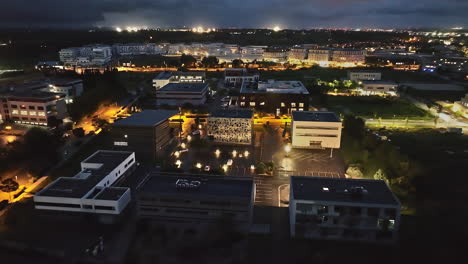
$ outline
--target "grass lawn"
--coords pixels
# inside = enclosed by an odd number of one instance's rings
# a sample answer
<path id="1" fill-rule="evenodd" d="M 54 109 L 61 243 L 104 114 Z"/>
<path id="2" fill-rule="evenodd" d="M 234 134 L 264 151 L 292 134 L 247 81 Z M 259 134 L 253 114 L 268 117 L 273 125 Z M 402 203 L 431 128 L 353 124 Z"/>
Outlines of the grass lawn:
<path id="1" fill-rule="evenodd" d="M 328 96 L 328 104 L 330 109 L 339 113 L 346 114 L 352 114 L 368 118 L 374 118 L 393 119 L 391 118 L 403 119 L 407 118 L 414 119 L 433 119 L 432 115 L 428 112 L 419 108 L 410 102 L 403 99 L 384 98 L 378 97 L 354 96 Z"/>

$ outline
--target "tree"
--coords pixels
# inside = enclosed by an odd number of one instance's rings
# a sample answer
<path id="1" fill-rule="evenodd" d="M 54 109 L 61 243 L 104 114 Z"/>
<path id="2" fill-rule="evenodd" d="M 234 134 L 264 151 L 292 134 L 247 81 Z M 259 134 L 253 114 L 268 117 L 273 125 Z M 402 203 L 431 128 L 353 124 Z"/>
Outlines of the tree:
<path id="1" fill-rule="evenodd" d="M 81 128 L 76 128 L 72 130 L 73 135 L 79 138 L 83 137 L 85 136 L 85 132 L 83 128 L 79 127 Z"/>
<path id="2" fill-rule="evenodd" d="M 363 119 L 361 118 L 350 115 L 345 115 L 343 123 L 344 129 L 347 134 L 359 140 L 363 139 L 365 132 L 365 123 Z"/>
<path id="3" fill-rule="evenodd" d="M 14 191 L 18 190 L 19 186 L 18 182 L 11 178 L 9 178 L 2 181 L 0 186 L 0 190 L 9 194 L 9 199 L 11 202 L 11 192 L 16 192 Z"/>
<path id="4" fill-rule="evenodd" d="M 244 64 L 242 60 L 238 59 L 234 59 L 232 62 L 232 67 L 234 68 L 238 68 L 242 67 L 243 63 Z"/>
<path id="5" fill-rule="evenodd" d="M 189 55 L 182 54 L 182 55 L 180 59 L 182 66 L 187 67 L 194 67 L 197 61 L 193 56 Z"/>
<path id="6" fill-rule="evenodd" d="M 213 68 L 217 66 L 219 62 L 219 59 L 217 57 L 213 56 L 207 56 L 209 57 L 204 57 L 202 60 L 202 65 L 203 63 L 204 67 L 211 68 Z"/>

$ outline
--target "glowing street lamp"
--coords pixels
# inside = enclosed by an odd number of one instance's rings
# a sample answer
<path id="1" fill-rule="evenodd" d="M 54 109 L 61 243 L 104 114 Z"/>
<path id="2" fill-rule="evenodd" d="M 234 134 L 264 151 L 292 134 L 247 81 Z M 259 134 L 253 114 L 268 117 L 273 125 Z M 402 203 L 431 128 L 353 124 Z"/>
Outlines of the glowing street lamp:
<path id="1" fill-rule="evenodd" d="M 249 152 L 249 151 L 245 150 L 247 151 L 244 151 L 244 155 L 247 159 L 250 153 Z"/>
<path id="2" fill-rule="evenodd" d="M 285 146 L 286 157 L 288 157 L 290 150 L 291 152 L 291 147 L 289 144 Z"/>
<path id="3" fill-rule="evenodd" d="M 182 163 L 180 160 L 177 160 L 175 163 L 175 165 L 178 167 L 176 168 L 180 168 L 180 167 Z"/>
<path id="4" fill-rule="evenodd" d="M 196 166 L 196 168 L 201 169 L 202 168 L 202 164 L 201 163 L 197 163 Z"/>
<path id="5" fill-rule="evenodd" d="M 235 158 L 237 155 L 237 151 L 235 150 L 232 151 L 232 156 Z"/>
<path id="6" fill-rule="evenodd" d="M 186 148 L 186 144 L 185 143 L 181 143 L 181 148 L 185 149 Z"/>
<path id="7" fill-rule="evenodd" d="M 218 159 L 220 155 L 220 153 L 221 153 L 219 149 L 216 149 L 215 154 Z"/>
<path id="8" fill-rule="evenodd" d="M 250 168 L 251 171 L 254 171 L 255 170 L 255 166 L 253 165 L 251 165 Z"/>
<path id="9" fill-rule="evenodd" d="M 228 168 L 228 165 L 226 164 L 225 163 L 222 167 L 222 169 L 225 171 L 223 172 L 227 172 Z"/>
<path id="10" fill-rule="evenodd" d="M 189 134 L 187 137 L 187 141 L 189 141 L 190 142 L 192 138 Z"/>
<path id="11" fill-rule="evenodd" d="M 174 154 L 174 155 L 177 159 L 180 155 L 180 152 L 179 151 L 175 151 Z"/>

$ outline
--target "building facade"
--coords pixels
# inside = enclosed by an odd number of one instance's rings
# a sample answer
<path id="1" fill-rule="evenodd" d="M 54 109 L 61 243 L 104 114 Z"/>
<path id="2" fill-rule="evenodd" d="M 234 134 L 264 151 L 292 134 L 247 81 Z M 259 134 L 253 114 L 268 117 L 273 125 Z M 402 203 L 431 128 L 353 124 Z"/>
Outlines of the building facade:
<path id="1" fill-rule="evenodd" d="M 163 110 L 145 110 L 127 118 L 119 120 L 112 124 L 111 135 L 113 142 L 114 149 L 135 152 L 137 156 L 140 160 L 149 160 L 154 161 L 163 154 L 167 146 L 171 143 L 174 138 L 174 132 L 169 126 L 169 118 L 177 114 L 177 111 Z"/>
<path id="2" fill-rule="evenodd" d="M 52 118 L 58 119 L 60 120 L 68 116 L 67 108 L 64 94 L 46 92 L 36 91 L 26 91 L 24 92 L 13 92 L 0 95 L 0 99 L 1 103 L 0 108 L 0 113 L 2 116 L 1 120 L 11 121 L 16 123 L 46 126 L 50 124 Z"/>
<path id="3" fill-rule="evenodd" d="M 218 110 L 209 116 L 207 122 L 207 131 L 208 137 L 212 139 L 216 143 L 223 144 L 246 145 L 251 145 L 253 142 L 253 111 L 249 109 L 232 109 L 228 110 Z"/>
<path id="4" fill-rule="evenodd" d="M 198 72 L 194 71 L 188 72 L 179 72 L 181 71 L 174 72 L 166 71 L 158 74 L 153 80 L 153 87 L 157 90 L 166 85 L 170 83 L 204 83 L 206 79 L 206 75 L 205 72 Z"/>
<path id="5" fill-rule="evenodd" d="M 206 103 L 207 97 L 209 89 L 209 85 L 206 83 L 170 83 L 156 90 L 156 104 L 159 106 L 164 105 L 177 106 L 181 106 L 184 104 L 189 103 L 193 105 L 201 105 Z"/>
<path id="6" fill-rule="evenodd" d="M 366 80 L 375 81 L 381 80 L 381 76 L 382 76 L 381 72 L 365 71 L 348 71 L 348 78 L 349 80 L 357 82 Z"/>
<path id="7" fill-rule="evenodd" d="M 316 149 L 331 148 L 340 148 L 342 124 L 341 122 L 334 112 L 304 111 L 305 112 L 293 111 L 292 114 L 291 130 L 292 144 L 292 148 Z"/>
<path id="8" fill-rule="evenodd" d="M 361 95 L 372 95 L 391 96 L 398 96 L 397 85 L 397 84 L 393 82 L 383 81 L 362 81 L 362 87 L 358 90 Z"/>
<path id="9" fill-rule="evenodd" d="M 181 227 L 193 228 L 198 229 L 215 222 L 224 217 L 230 218 L 234 226 L 239 230 L 244 231 L 248 231 L 252 222 L 252 218 L 253 206 L 255 198 L 255 185 L 252 179 L 242 179 L 230 177 L 223 177 L 211 176 L 207 177 L 186 175 L 187 174 L 175 175 L 161 175 L 155 172 L 142 187 L 137 195 L 137 209 L 139 217 L 153 220 L 166 225 L 175 225 Z"/>
<path id="10" fill-rule="evenodd" d="M 104 214 L 120 214 L 126 207 L 131 199 L 130 188 L 118 187 L 112 187 L 113 184 L 130 174 L 135 170 L 136 164 L 134 153 L 128 152 L 100 150 L 81 162 L 81 171 L 72 177 L 61 177 L 57 179 L 36 194 L 33 199 L 35 208 L 43 210 L 63 211 L 74 212 Z"/>
<path id="11" fill-rule="evenodd" d="M 332 49 L 331 51 L 331 55 L 330 55 L 332 63 L 338 66 L 348 66 L 364 64 L 367 53 L 367 51 L 366 50 L 354 49 Z"/>
<path id="12" fill-rule="evenodd" d="M 356 241 L 378 243 L 394 243 L 397 239 L 400 220 L 401 204 L 383 180 L 346 179 L 307 177 L 290 176 L 290 200 L 289 204 L 290 224 L 290 236 L 319 240 L 331 240 Z"/>
<path id="13" fill-rule="evenodd" d="M 227 68 L 224 73 L 225 79 L 225 85 L 234 86 L 239 86 L 243 84 L 241 83 L 248 82 L 257 82 L 259 79 L 259 73 L 257 69 L 239 68 Z"/>
<path id="14" fill-rule="evenodd" d="M 242 85 L 239 98 L 239 107 L 253 108 L 258 111 L 275 114 L 277 116 L 284 114 L 289 114 L 293 111 L 307 111 L 309 107 L 309 93 L 301 81 L 276 81 L 270 80 L 266 82 L 250 83 L 244 82 Z"/>

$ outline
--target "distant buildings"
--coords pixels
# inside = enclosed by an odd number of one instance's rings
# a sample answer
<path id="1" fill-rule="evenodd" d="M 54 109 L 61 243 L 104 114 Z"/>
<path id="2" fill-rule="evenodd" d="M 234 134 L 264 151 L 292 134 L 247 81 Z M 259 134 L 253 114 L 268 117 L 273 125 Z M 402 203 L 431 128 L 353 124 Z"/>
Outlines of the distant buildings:
<path id="1" fill-rule="evenodd" d="M 141 188 L 137 196 L 137 202 L 138 216 L 141 218 L 147 218 L 162 224 L 169 225 L 175 225 L 181 228 L 187 228 L 200 229 L 225 217 L 231 219 L 233 224 L 233 228 L 246 232 L 248 231 L 252 222 L 252 218 L 255 190 L 255 185 L 252 179 L 242 179 L 238 178 L 209 176 L 210 177 L 197 177 L 189 175 L 162 175 L 156 174 L 151 176 L 147 182 Z"/>
<path id="2" fill-rule="evenodd" d="M 253 111 L 248 109 L 231 109 L 229 110 L 218 110 L 210 115 L 207 122 L 207 131 L 208 137 L 212 139 L 215 143 L 228 144 L 251 145 L 253 142 Z"/>
<path id="3" fill-rule="evenodd" d="M 257 82 L 259 79 L 259 73 L 257 69 L 241 68 L 227 68 L 224 73 L 225 79 L 225 85 L 234 86 L 239 86 L 243 84 L 241 83 L 248 82 Z"/>
<path id="4" fill-rule="evenodd" d="M 333 112 L 299 111 L 292 111 L 292 118 L 291 126 L 292 148 L 316 149 L 329 148 L 340 148 L 342 124 L 339 118 Z"/>
<path id="5" fill-rule="evenodd" d="M 153 80 L 153 87 L 157 90 L 166 85 L 170 83 L 204 83 L 206 79 L 206 73 L 204 72 L 191 71 L 189 72 L 181 72 L 179 71 L 175 72 L 167 71 L 163 71 L 165 72 L 160 72 Z"/>
<path id="6" fill-rule="evenodd" d="M 393 96 L 397 96 L 398 94 L 397 88 L 397 84 L 393 82 L 387 81 L 362 81 L 362 88 L 358 89 L 361 95 L 374 95 Z"/>
<path id="7" fill-rule="evenodd" d="M 289 204 L 290 222 L 290 233 L 292 237 L 297 237 L 321 240 L 333 240 L 356 241 L 383 243 L 396 243 L 400 220 L 401 205 L 384 181 L 376 180 L 341 179 L 291 176 L 290 181 L 290 200 Z"/>
<path id="8" fill-rule="evenodd" d="M 184 104 L 189 103 L 193 105 L 201 105 L 206 102 L 209 89 L 209 85 L 206 83 L 170 83 L 156 90 L 156 104 L 159 106 L 164 105 L 177 106 L 181 106 Z"/>
<path id="9" fill-rule="evenodd" d="M 369 71 L 364 71 L 361 70 L 357 71 L 348 71 L 348 78 L 349 80 L 357 82 L 365 80 L 373 80 L 371 81 L 381 80 L 381 76 L 382 76 L 381 72 Z"/>
<path id="10" fill-rule="evenodd" d="M 317 45 L 309 44 L 303 44 L 305 45 L 295 46 L 289 51 L 288 57 L 288 61 L 298 64 L 302 63 L 310 65 L 319 65 L 325 67 L 331 66 L 346 67 L 350 67 L 360 65 L 365 63 L 365 58 L 367 54 L 366 50 L 356 49 L 345 49 L 331 48 L 321 47 Z"/>
<path id="11" fill-rule="evenodd" d="M 301 81 L 278 81 L 270 80 L 265 82 L 251 83 L 244 82 L 241 87 L 239 99 L 239 107 L 247 107 L 254 108 L 259 111 L 269 113 L 273 113 L 278 116 L 282 114 L 289 114 L 293 111 L 307 111 L 309 107 L 309 93 Z"/>
<path id="12" fill-rule="evenodd" d="M 355 65 L 364 64 L 367 53 L 366 50 L 354 49 L 332 49 L 330 55 L 332 63 L 337 65 L 338 66 L 351 66 Z"/>
<path id="13" fill-rule="evenodd" d="M 89 45 L 81 47 L 74 47 L 62 49 L 59 52 L 60 61 L 69 66 L 101 66 L 105 65 L 111 61 L 112 57 L 112 47 L 104 45 Z"/>
<path id="14" fill-rule="evenodd" d="M 113 51 L 116 55 L 123 56 L 145 55 L 152 55 L 159 54 L 163 53 L 163 47 L 160 45 L 153 43 L 128 43 L 126 44 L 114 44 L 112 47 Z"/>
<path id="15" fill-rule="evenodd" d="M 67 108 L 64 94 L 29 90 L 21 92 L 11 92 L 0 94 L 0 98 L 1 102 L 0 107 L 0 113 L 1 117 L 0 119 L 17 123 L 46 126 L 51 124 L 51 119 L 54 118 L 60 120 L 68 116 Z"/>
<path id="16" fill-rule="evenodd" d="M 131 152 L 99 150 L 83 161 L 81 163 L 81 171 L 73 177 L 61 177 L 57 179 L 40 191 L 34 196 L 34 205 L 36 209 L 60 211 L 117 215 L 123 211 L 131 200 L 130 188 L 118 187 L 113 187 L 114 183 L 125 177 L 133 172 L 136 166 L 135 155 Z"/>
<path id="17" fill-rule="evenodd" d="M 284 63 L 287 59 L 288 53 L 288 49 L 284 48 L 271 47 L 266 49 L 265 50 L 263 54 L 263 59 L 267 61 L 275 62 L 280 63 Z"/>
<path id="18" fill-rule="evenodd" d="M 138 158 L 142 160 L 150 160 L 155 161 L 164 151 L 169 143 L 173 140 L 174 136 L 172 130 L 169 126 L 169 118 L 177 114 L 177 111 L 167 110 L 145 110 L 124 119 L 119 120 L 112 124 L 111 135 L 115 149 L 135 152 Z"/>

